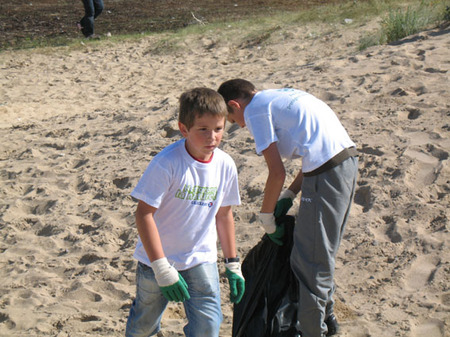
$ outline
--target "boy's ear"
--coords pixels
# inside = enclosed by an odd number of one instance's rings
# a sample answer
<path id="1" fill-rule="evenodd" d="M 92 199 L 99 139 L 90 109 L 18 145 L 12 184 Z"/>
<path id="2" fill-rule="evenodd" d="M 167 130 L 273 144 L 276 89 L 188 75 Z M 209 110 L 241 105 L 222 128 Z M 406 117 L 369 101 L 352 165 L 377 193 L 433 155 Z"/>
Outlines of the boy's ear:
<path id="1" fill-rule="evenodd" d="M 241 106 L 239 102 L 235 100 L 229 100 L 227 104 L 228 106 L 232 108 L 233 112 L 234 112 L 235 109 L 239 109 Z"/>
<path id="2" fill-rule="evenodd" d="M 184 123 L 178 122 L 178 126 L 181 133 L 182 133 L 183 137 L 187 137 L 188 132 L 188 128 L 183 124 Z"/>

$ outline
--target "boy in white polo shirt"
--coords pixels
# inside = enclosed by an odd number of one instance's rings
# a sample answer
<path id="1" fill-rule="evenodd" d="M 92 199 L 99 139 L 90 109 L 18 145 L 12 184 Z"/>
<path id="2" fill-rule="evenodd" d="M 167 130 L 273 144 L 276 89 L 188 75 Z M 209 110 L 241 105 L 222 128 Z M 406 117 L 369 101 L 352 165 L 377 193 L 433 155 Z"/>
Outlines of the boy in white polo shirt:
<path id="1" fill-rule="evenodd" d="M 136 221 L 139 237 L 134 256 L 138 260 L 137 275 L 137 294 L 130 310 L 126 331 L 126 337 L 150 336 L 159 332 L 162 315 L 169 301 L 183 302 L 188 322 L 184 328 L 185 336 L 218 336 L 222 319 L 216 244 L 218 236 L 225 259 L 226 274 L 229 280 L 231 301 L 238 303 L 243 296 L 245 285 L 235 247 L 235 230 L 231 206 L 240 204 L 236 165 L 230 156 L 218 148 L 223 135 L 228 110 L 222 97 L 214 90 L 206 88 L 196 88 L 182 94 L 180 98 L 179 127 L 184 138 L 168 146 L 153 158 L 131 195 L 139 201 L 136 213 Z"/>
<path id="2" fill-rule="evenodd" d="M 291 266 L 299 282 L 298 320 L 303 337 L 320 337 L 337 333 L 338 326 L 333 310 L 333 305 L 335 259 L 342 238 L 354 193 L 357 173 L 357 153 L 355 145 L 331 108 L 319 99 L 303 91 L 288 88 L 257 91 L 251 82 L 241 79 L 235 79 L 223 82 L 217 91 L 224 97 L 229 111 L 228 120 L 242 127 L 247 127 L 255 140 L 256 152 L 264 156 L 269 172 L 259 219 L 269 237 L 277 244 L 283 245 L 284 228 L 276 225 L 275 219 L 285 215 L 291 206 L 296 195 L 301 191 L 301 201 L 294 232 L 294 244 L 291 256 Z M 302 158 L 302 165 L 297 176 L 286 191 L 281 192 L 285 181 L 285 169 L 281 157 L 290 159 Z"/>

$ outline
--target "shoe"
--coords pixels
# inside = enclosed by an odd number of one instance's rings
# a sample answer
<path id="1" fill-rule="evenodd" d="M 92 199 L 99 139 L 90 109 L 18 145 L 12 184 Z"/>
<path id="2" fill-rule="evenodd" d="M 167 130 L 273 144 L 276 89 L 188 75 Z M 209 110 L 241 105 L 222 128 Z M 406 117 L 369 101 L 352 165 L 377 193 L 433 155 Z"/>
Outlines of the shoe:
<path id="1" fill-rule="evenodd" d="M 332 336 L 338 333 L 339 329 L 339 325 L 336 318 L 334 314 L 331 314 L 325 321 L 326 324 L 328 328 L 328 331 L 326 336 Z"/>
<path id="2" fill-rule="evenodd" d="M 89 39 L 100 40 L 100 36 L 94 34 L 90 34 L 92 35 L 86 36 L 86 39 Z"/>
<path id="3" fill-rule="evenodd" d="M 77 30 L 81 32 L 85 37 L 85 38 L 89 38 L 89 34 L 88 36 L 84 28 L 81 24 L 82 23 L 78 22 L 76 23 L 77 29 Z"/>

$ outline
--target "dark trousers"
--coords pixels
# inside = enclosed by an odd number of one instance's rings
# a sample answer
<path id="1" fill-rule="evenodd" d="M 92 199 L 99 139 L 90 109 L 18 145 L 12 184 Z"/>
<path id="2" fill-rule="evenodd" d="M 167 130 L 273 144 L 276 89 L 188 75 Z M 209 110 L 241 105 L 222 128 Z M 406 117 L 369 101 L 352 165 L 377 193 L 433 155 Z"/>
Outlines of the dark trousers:
<path id="1" fill-rule="evenodd" d="M 82 32 L 85 37 L 88 37 L 94 34 L 94 22 L 97 17 L 102 13 L 104 7 L 103 0 L 82 0 L 84 7 L 85 11 L 85 15 L 80 21 L 82 28 Z"/>

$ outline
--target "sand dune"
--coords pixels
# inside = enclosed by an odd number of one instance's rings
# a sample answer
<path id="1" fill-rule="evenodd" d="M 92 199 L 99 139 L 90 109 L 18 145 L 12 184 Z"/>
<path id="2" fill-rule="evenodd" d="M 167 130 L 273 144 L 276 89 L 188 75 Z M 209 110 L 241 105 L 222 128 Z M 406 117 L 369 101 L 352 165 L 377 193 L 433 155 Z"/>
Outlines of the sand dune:
<path id="1" fill-rule="evenodd" d="M 337 315 L 342 327 L 340 336 L 415 336 L 448 337 L 450 329 L 449 253 L 450 127 L 449 59 L 450 36 L 448 28 L 426 31 L 394 45 L 372 47 L 362 52 L 356 52 L 357 39 L 366 31 L 374 28 L 375 22 L 362 27 L 331 25 L 299 27 L 295 30 L 275 32 L 268 41 L 226 42 L 213 33 L 187 37 L 182 48 L 166 54 L 154 52 L 155 37 L 118 44 L 85 45 L 80 51 L 63 48 L 41 51 L 7 51 L 0 54 L 0 131 L 2 142 L 0 155 L 1 237 L 0 336 L 121 336 L 135 291 L 133 252 L 137 234 L 134 224 L 135 202 L 128 196 L 150 159 L 164 147 L 180 137 L 176 121 L 177 99 L 184 90 L 197 86 L 217 87 L 222 81 L 234 77 L 245 77 L 261 88 L 290 86 L 308 91 L 325 100 L 337 113 L 361 152 L 357 194 L 337 263 Z M 263 159 L 255 155 L 254 144 L 247 130 L 230 126 L 222 146 L 235 160 L 238 167 L 243 205 L 235 209 L 238 251 L 243 257 L 259 240 L 264 231 L 254 223 L 261 201 L 266 174 Z M 180 305 L 170 305 L 163 319 L 164 336 L 182 336 L 183 310 Z M 229 302 L 227 281 L 222 278 L 222 291 L 224 319 L 220 336 L 231 336 L 232 307 Z M 288 165 L 288 175 L 292 178 L 301 162 Z"/>

